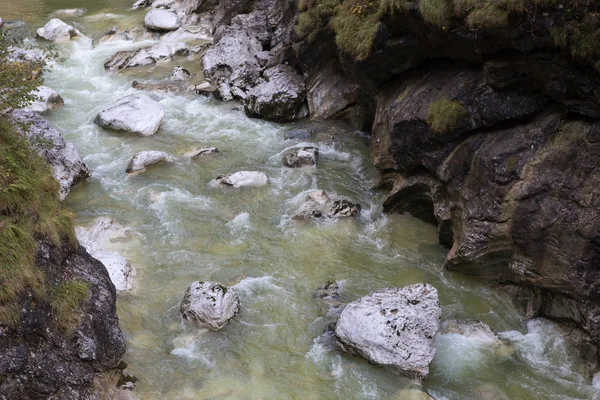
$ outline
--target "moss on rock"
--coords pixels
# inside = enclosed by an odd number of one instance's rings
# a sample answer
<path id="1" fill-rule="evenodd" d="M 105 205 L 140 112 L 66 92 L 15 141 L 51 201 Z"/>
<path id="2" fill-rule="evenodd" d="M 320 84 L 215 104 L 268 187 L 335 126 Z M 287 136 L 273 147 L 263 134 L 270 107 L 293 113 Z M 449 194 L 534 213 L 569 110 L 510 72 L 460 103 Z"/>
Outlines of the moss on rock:
<path id="1" fill-rule="evenodd" d="M 430 104 L 428 111 L 427 121 L 433 133 L 438 134 L 443 134 L 451 132 L 457 127 L 461 120 L 467 116 L 467 112 L 461 104 L 456 100 L 451 100 L 446 98 L 442 98 Z"/>

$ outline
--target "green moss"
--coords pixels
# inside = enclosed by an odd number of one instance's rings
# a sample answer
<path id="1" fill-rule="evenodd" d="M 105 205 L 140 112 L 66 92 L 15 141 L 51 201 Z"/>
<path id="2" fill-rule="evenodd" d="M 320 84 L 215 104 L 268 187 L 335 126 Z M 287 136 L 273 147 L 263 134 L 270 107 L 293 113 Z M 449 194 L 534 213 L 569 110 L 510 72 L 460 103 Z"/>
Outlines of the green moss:
<path id="1" fill-rule="evenodd" d="M 507 160 L 507 164 L 506 169 L 508 173 L 512 173 L 516 168 L 518 164 L 521 159 L 521 156 L 517 155 L 511 155 Z"/>
<path id="2" fill-rule="evenodd" d="M 472 29 L 484 28 L 485 29 L 497 28 L 505 26 L 508 24 L 508 11 L 501 9 L 493 3 L 485 3 L 483 6 L 479 6 L 469 13 L 465 20 L 467 26 Z"/>
<path id="3" fill-rule="evenodd" d="M 60 283 L 51 291 L 50 303 L 54 318 L 54 322 L 59 330 L 65 331 L 69 331 L 72 327 L 76 326 L 79 321 L 81 308 L 88 301 L 88 284 L 85 282 L 74 280 Z"/>
<path id="4" fill-rule="evenodd" d="M 300 13 L 294 29 L 297 36 L 302 39 L 306 38 L 310 41 L 309 37 L 313 39 L 316 37 L 316 33 L 328 25 L 334 13 L 335 8 L 343 1 L 341 0 L 300 0 L 298 8 Z"/>
<path id="5" fill-rule="evenodd" d="M 382 14 L 378 3 L 366 0 L 347 0 L 343 4 L 336 8 L 336 12 L 331 24 L 336 34 L 336 43 L 339 48 L 352 56 L 355 60 L 360 61 L 366 59 L 371 53 L 375 37 L 380 24 L 379 20 Z"/>
<path id="6" fill-rule="evenodd" d="M 450 0 L 420 0 L 418 8 L 424 20 L 433 25 L 443 28 L 447 27 L 450 23 L 452 18 L 452 6 Z"/>
<path id="7" fill-rule="evenodd" d="M 428 111 L 427 122 L 434 134 L 444 134 L 453 131 L 458 125 L 461 120 L 467 116 L 467 112 L 464 108 L 458 101 L 445 98 L 441 98 L 430 105 Z"/>

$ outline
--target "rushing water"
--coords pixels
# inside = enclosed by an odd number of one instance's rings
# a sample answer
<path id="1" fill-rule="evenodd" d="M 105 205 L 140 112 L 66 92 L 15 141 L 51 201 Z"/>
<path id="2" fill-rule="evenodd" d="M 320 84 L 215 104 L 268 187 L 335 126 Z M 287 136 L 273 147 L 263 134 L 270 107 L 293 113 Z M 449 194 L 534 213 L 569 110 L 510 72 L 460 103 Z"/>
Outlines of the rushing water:
<path id="1" fill-rule="evenodd" d="M 500 355 L 476 339 L 453 334 L 438 335 L 436 356 L 423 387 L 438 399 L 600 399 L 581 373 L 576 359 L 553 326 L 542 321 L 523 322 L 507 298 L 463 276 L 442 270 L 446 250 L 437 244 L 435 228 L 409 216 L 381 214 L 383 194 L 369 190 L 376 173 L 369 161 L 369 138 L 363 134 L 335 129 L 333 136 L 316 141 L 322 155 L 317 170 L 292 170 L 281 167 L 281 155 L 286 149 L 314 143 L 286 140 L 284 134 L 294 127 L 247 118 L 237 104 L 219 102 L 191 94 L 175 95 L 151 93 L 165 108 L 166 116 L 157 135 L 145 137 L 107 132 L 91 123 L 101 106 L 135 90 L 130 87 L 133 78 L 144 81 L 150 76 L 166 76 L 172 65 L 117 74 L 104 73 L 103 62 L 115 52 L 147 43 L 115 42 L 93 46 L 79 41 L 58 46 L 65 58 L 46 75 L 46 84 L 61 93 L 66 105 L 49 117 L 68 140 L 74 142 L 93 175 L 89 182 L 76 187 L 65 203 L 75 213 L 77 225 L 90 226 L 98 216 L 108 216 L 136 231 L 132 239 L 117 245 L 136 270 L 135 290 L 118 298 L 118 311 L 128 348 L 125 358 L 132 373 L 140 378 L 136 393 L 140 399 L 370 399 L 403 398 L 397 393 L 410 382 L 362 360 L 336 352 L 323 332 L 329 322 L 312 296 L 315 289 L 332 278 L 343 282 L 342 298 L 349 302 L 376 289 L 428 281 L 439 289 L 444 318 L 480 319 L 515 342 L 514 350 Z M 129 12 L 130 1 L 54 0 L 44 2 L 1 0 L 0 12 L 25 15 L 30 27 L 38 27 L 58 8 L 87 7 L 87 15 L 67 20 L 92 37 L 113 24 L 125 28 L 141 23 L 143 12 Z M 182 323 L 178 309 L 185 289 L 194 280 L 213 280 L 235 285 L 242 302 L 242 312 L 220 332 L 202 331 Z M 309 191 L 318 188 L 363 204 L 363 211 L 357 219 L 295 223 L 290 218 Z M 162 150 L 178 156 L 202 144 L 219 147 L 220 154 L 153 167 L 139 176 L 127 176 L 124 169 L 132 155 L 141 150 Z M 212 187 L 208 182 L 220 174 L 239 170 L 263 170 L 269 177 L 268 187 L 236 190 Z M 197 72 L 201 69 L 198 61 L 183 60 Z"/>

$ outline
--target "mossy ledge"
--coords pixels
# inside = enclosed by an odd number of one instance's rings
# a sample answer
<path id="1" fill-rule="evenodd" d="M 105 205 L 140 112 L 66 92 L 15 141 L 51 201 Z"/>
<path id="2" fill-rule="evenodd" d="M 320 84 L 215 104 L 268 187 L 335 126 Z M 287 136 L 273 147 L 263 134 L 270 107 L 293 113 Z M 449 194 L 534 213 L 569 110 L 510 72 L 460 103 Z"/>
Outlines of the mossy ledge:
<path id="1" fill-rule="evenodd" d="M 435 134 L 445 134 L 453 131 L 468 114 L 464 107 L 456 100 L 452 100 L 445 98 L 441 98 L 430 105 L 428 109 L 427 123 L 429 124 L 431 131 Z"/>

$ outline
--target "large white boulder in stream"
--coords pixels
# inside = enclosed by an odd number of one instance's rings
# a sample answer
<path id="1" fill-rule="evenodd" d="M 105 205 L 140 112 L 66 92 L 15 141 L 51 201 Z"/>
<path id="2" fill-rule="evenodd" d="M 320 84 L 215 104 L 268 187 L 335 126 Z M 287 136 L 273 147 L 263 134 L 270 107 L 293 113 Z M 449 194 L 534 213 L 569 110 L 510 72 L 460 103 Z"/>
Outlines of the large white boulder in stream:
<path id="1" fill-rule="evenodd" d="M 38 37 L 51 41 L 56 42 L 67 41 L 78 37 L 85 38 L 85 36 L 78 30 L 70 25 L 66 24 L 61 20 L 57 18 L 53 18 L 43 27 L 37 29 L 36 33 Z"/>
<path id="2" fill-rule="evenodd" d="M 77 227 L 75 230 L 77 238 L 81 245 L 85 247 L 89 254 L 100 261 L 105 266 L 117 292 L 130 291 L 133 287 L 133 280 L 135 272 L 128 261 L 119 251 L 115 243 L 122 243 L 133 234 L 132 230 L 119 225 L 110 218 L 106 217 L 99 217 L 91 228 L 87 229 L 82 227 Z"/>
<path id="3" fill-rule="evenodd" d="M 429 284 L 420 283 L 401 288 L 389 288 L 378 290 L 347 305 L 342 312 L 335 329 L 335 334 L 342 350 L 362 357 L 375 364 L 386 367 L 395 372 L 415 378 L 423 379 L 428 375 L 429 366 L 435 354 L 434 340 L 439 328 L 441 312 L 437 290 Z"/>
<path id="4" fill-rule="evenodd" d="M 170 31 L 178 29 L 181 25 L 176 13 L 166 9 L 151 9 L 146 15 L 144 19 L 144 25 L 148 28 L 153 30 L 166 31 Z"/>
<path id="5" fill-rule="evenodd" d="M 57 109 L 64 105 L 64 101 L 60 95 L 54 90 L 46 86 L 41 86 L 31 93 L 37 97 L 37 99 L 23 109 L 25 111 L 44 113 Z"/>
<path id="6" fill-rule="evenodd" d="M 266 185 L 268 181 L 268 177 L 264 172 L 256 171 L 240 171 L 232 174 L 221 175 L 216 178 L 216 182 L 219 184 L 236 188 L 250 186 L 262 186 Z"/>
<path id="7" fill-rule="evenodd" d="M 234 289 L 215 282 L 206 282 L 201 281 L 192 283 L 186 291 L 180 307 L 180 311 L 184 319 L 195 323 L 202 327 L 209 328 L 215 330 L 220 329 L 239 312 L 240 304 L 238 296 Z"/>
<path id="8" fill-rule="evenodd" d="M 103 109 L 95 118 L 94 123 L 105 129 L 137 133 L 147 136 L 152 135 L 157 131 L 165 114 L 161 105 L 146 95 L 142 94 L 133 94 L 124 97 Z"/>
<path id="9" fill-rule="evenodd" d="M 143 151 L 135 154 L 128 165 L 126 171 L 126 173 L 133 175 L 138 174 L 144 171 L 147 166 L 159 163 L 176 161 L 174 157 L 165 152 L 161 151 Z"/>

